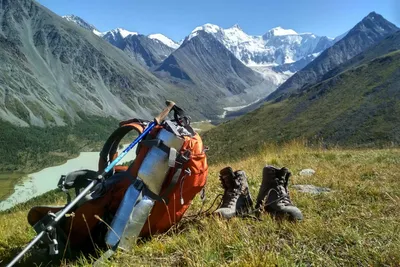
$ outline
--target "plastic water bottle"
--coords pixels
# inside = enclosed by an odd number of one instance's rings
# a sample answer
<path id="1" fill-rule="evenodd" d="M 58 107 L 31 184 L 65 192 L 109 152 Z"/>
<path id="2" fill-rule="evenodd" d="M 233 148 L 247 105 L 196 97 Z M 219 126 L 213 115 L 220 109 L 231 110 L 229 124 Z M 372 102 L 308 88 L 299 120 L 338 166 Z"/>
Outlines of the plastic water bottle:
<path id="1" fill-rule="evenodd" d="M 136 189 L 133 185 L 130 185 L 127 190 L 123 198 L 111 224 L 112 230 L 108 230 L 105 240 L 107 245 L 113 247 L 118 244 L 123 233 L 130 218 L 132 210 L 141 192 Z"/>
<path id="2" fill-rule="evenodd" d="M 138 237 L 155 203 L 155 201 L 147 196 L 144 196 L 134 208 L 129 219 L 129 221 L 126 227 L 123 235 L 119 244 L 119 248 L 130 251 L 133 245 L 135 244 Z"/>

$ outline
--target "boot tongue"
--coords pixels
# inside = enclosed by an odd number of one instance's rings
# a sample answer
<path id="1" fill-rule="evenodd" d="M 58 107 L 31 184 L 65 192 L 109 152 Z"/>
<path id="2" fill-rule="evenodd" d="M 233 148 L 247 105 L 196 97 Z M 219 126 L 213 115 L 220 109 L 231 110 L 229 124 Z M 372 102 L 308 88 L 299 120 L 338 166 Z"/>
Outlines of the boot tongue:
<path id="1" fill-rule="evenodd" d="M 291 203 L 288 192 L 287 185 L 288 179 L 287 175 L 283 175 L 285 176 L 278 177 L 277 176 L 275 180 L 277 184 L 277 191 L 279 192 L 281 199 L 282 197 L 282 202 L 286 203 L 287 204 L 291 204 Z"/>
<path id="2" fill-rule="evenodd" d="M 232 168 L 228 167 L 226 167 L 220 171 L 220 178 L 222 185 L 223 186 L 225 190 L 227 190 L 233 187 L 232 182 L 234 179 L 234 174 Z"/>
<path id="3" fill-rule="evenodd" d="M 285 181 L 284 177 L 278 177 L 276 178 L 277 188 L 280 193 L 286 194 L 287 192 L 287 191 L 285 187 Z"/>
<path id="4" fill-rule="evenodd" d="M 228 179 L 225 179 L 225 182 L 228 188 L 228 190 L 230 190 L 239 189 L 240 187 L 240 181 L 237 179 L 233 177 L 229 177 Z"/>
<path id="5" fill-rule="evenodd" d="M 238 179 L 233 176 L 223 176 L 222 179 L 225 186 L 225 191 L 223 199 L 223 206 L 229 206 L 229 207 L 235 203 L 235 199 L 240 196 L 240 184 L 239 179 Z"/>
<path id="6" fill-rule="evenodd" d="M 281 192 L 287 194 L 288 192 L 287 188 L 289 175 L 287 168 L 283 168 L 278 171 L 275 179 L 278 187 Z"/>
<path id="7" fill-rule="evenodd" d="M 236 201 L 236 199 L 240 196 L 240 192 L 239 189 L 231 187 L 227 189 L 226 190 L 223 197 L 223 206 L 227 206 L 231 207 Z"/>

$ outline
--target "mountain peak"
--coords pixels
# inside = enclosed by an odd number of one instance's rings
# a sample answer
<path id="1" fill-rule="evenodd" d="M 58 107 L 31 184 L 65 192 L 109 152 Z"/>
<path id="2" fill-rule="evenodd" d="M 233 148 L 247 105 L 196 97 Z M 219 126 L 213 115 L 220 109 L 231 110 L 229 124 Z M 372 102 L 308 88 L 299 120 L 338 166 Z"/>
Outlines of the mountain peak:
<path id="1" fill-rule="evenodd" d="M 382 17 L 382 16 L 374 11 L 370 12 L 367 16 L 367 17 L 371 17 L 372 18 L 376 16 L 378 16 Z"/>
<path id="2" fill-rule="evenodd" d="M 81 19 L 81 18 L 75 15 L 71 14 L 69 15 L 65 15 L 61 17 L 68 20 L 77 19 Z"/>
<path id="3" fill-rule="evenodd" d="M 171 39 L 162 34 L 151 34 L 147 36 L 149 37 L 148 38 L 160 41 L 162 43 L 172 48 L 177 49 L 179 46 L 180 45 Z"/>
<path id="4" fill-rule="evenodd" d="M 285 29 L 279 26 L 272 29 L 268 31 L 274 36 L 278 36 L 291 35 L 297 35 L 299 34 L 295 31 L 291 29 Z"/>
<path id="5" fill-rule="evenodd" d="M 242 31 L 242 29 L 238 24 L 234 24 L 231 28 L 232 29 L 237 29 Z"/>
<path id="6" fill-rule="evenodd" d="M 388 21 L 381 15 L 375 12 L 371 12 L 365 17 L 349 31 L 349 35 L 359 31 L 363 31 L 364 32 L 368 30 L 375 31 L 373 32 L 388 33 L 393 32 L 399 30 L 397 26 L 392 23 Z"/>
<path id="7" fill-rule="evenodd" d="M 96 27 L 90 24 L 83 19 L 78 16 L 72 14 L 68 15 L 62 16 L 62 18 L 70 22 L 72 22 L 76 24 L 81 27 L 91 31 L 95 33 L 95 34 L 100 33 L 96 28 Z"/>
<path id="8" fill-rule="evenodd" d="M 138 32 L 132 32 L 122 28 L 116 28 L 116 29 L 109 31 L 114 34 L 118 33 L 123 37 L 121 38 L 125 38 L 131 35 L 138 35 Z"/>
<path id="9" fill-rule="evenodd" d="M 198 35 L 200 31 L 203 31 L 207 33 L 215 34 L 224 30 L 218 26 L 213 24 L 208 23 L 201 26 L 196 27 L 186 39 L 189 40 L 193 38 Z"/>
<path id="10" fill-rule="evenodd" d="M 386 19 L 381 15 L 373 11 L 374 12 L 371 12 L 365 17 L 364 18 L 362 21 L 368 20 L 379 21 L 386 21 Z"/>
<path id="11" fill-rule="evenodd" d="M 302 87 L 308 85 L 312 85 L 324 79 L 325 75 L 350 59 L 378 43 L 387 36 L 399 30 L 396 26 L 385 19 L 380 15 L 372 12 L 361 21 L 354 26 L 344 37 L 340 36 L 340 40 L 320 54 L 316 59 L 292 76 L 275 91 L 267 100 L 271 100 L 286 94 L 289 94 L 298 90 L 303 90 Z"/>
<path id="12" fill-rule="evenodd" d="M 217 25 L 212 24 L 208 23 L 205 24 L 201 26 L 196 27 L 192 32 L 193 33 L 200 31 L 205 31 L 211 33 L 215 33 L 221 30 L 221 28 Z"/>

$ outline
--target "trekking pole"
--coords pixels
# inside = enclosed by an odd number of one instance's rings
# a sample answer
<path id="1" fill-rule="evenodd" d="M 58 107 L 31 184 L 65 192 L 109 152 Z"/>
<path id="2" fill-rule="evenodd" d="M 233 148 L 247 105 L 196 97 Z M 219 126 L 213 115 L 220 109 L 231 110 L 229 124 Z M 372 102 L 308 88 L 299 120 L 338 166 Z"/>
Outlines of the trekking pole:
<path id="1" fill-rule="evenodd" d="M 119 161 L 136 145 L 153 129 L 156 125 L 161 123 L 175 106 L 175 103 L 171 101 L 166 101 L 167 106 L 146 128 L 121 154 L 106 167 L 102 174 L 99 175 L 97 179 L 92 181 L 80 194 L 59 213 L 46 227 L 46 229 L 41 232 L 20 252 L 6 267 L 10 267 L 17 263 L 24 255 L 27 252 L 43 237 L 46 232 L 50 232 L 54 230 L 54 226 L 88 193 L 94 186 L 102 180 L 110 170 L 112 170 Z"/>

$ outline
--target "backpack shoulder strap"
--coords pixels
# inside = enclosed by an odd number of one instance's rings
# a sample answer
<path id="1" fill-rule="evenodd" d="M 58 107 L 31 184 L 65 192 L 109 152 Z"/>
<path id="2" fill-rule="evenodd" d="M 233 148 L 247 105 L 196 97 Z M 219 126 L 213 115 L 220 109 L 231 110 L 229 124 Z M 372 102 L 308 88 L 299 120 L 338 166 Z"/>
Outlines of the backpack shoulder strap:
<path id="1" fill-rule="evenodd" d="M 144 130 L 149 122 L 150 121 L 135 119 L 130 119 L 132 120 L 123 121 L 119 123 L 119 127 L 111 134 L 105 143 L 100 153 L 98 165 L 98 171 L 101 172 L 107 167 L 107 163 L 115 159 L 118 155 L 117 151 L 120 142 L 124 137 L 127 134 L 131 131 L 134 130 L 139 134 L 143 133 Z"/>

